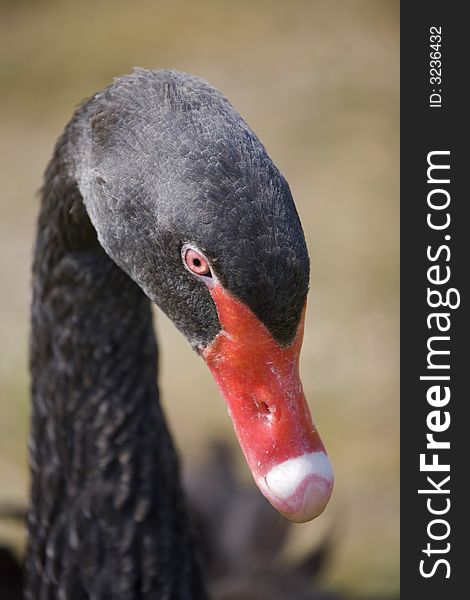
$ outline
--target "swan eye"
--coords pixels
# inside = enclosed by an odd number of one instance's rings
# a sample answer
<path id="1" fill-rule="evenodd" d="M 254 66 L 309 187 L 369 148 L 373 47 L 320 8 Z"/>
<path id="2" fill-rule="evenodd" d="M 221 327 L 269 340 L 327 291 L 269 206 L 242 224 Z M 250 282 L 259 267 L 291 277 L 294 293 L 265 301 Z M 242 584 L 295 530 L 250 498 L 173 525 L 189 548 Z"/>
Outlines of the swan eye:
<path id="1" fill-rule="evenodd" d="M 198 276 L 205 277 L 212 277 L 211 269 L 207 260 L 203 255 L 196 250 L 192 248 L 186 248 L 183 253 L 183 258 L 185 265 L 189 271 Z"/>

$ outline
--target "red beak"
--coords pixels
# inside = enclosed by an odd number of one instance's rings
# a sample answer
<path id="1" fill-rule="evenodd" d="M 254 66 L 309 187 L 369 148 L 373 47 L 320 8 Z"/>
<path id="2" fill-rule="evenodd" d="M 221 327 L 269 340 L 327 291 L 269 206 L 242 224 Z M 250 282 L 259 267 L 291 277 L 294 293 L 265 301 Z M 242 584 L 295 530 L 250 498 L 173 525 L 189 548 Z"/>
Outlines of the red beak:
<path id="1" fill-rule="evenodd" d="M 314 425 L 304 395 L 299 375 L 299 359 L 304 327 L 304 311 L 295 339 L 291 345 L 283 347 L 276 342 L 262 323 L 247 306 L 233 296 L 218 283 L 209 290 L 216 305 L 222 329 L 211 345 L 205 348 L 202 354 L 214 377 L 229 410 L 238 439 L 256 483 L 269 502 L 289 519 L 299 522 L 309 521 L 322 513 L 330 497 L 333 485 L 333 473 L 322 442 Z"/>

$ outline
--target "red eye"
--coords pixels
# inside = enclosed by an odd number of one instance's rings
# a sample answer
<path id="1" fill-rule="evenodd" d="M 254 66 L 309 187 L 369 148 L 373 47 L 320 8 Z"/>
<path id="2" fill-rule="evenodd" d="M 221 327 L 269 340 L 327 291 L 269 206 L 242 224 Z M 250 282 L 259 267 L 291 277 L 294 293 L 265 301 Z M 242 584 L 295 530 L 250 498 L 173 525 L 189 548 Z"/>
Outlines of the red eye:
<path id="1" fill-rule="evenodd" d="M 188 248 L 184 253 L 184 261 L 188 269 L 193 273 L 199 276 L 212 277 L 212 275 L 207 259 L 198 252 L 192 248 Z"/>

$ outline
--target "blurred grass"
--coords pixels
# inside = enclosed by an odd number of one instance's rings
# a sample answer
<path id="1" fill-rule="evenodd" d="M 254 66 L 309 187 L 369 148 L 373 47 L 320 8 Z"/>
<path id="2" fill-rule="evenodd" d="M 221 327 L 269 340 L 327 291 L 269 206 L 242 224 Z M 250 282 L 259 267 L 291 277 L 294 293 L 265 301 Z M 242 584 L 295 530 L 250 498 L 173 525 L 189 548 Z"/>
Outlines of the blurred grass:
<path id="1" fill-rule="evenodd" d="M 299 553 L 321 535 L 330 522 L 337 524 L 341 539 L 327 581 L 354 592 L 398 591 L 398 474 L 398 2 L 385 0 L 257 1 L 252 2 L 159 0 L 5 1 L 0 2 L 0 303 L 0 500 L 25 500 L 27 492 L 26 450 L 29 406 L 27 367 L 27 350 L 30 253 L 38 204 L 36 193 L 54 142 L 78 102 L 136 65 L 153 68 L 176 68 L 203 76 L 226 94 L 264 142 L 270 154 L 289 180 L 303 222 L 312 259 L 312 282 L 302 362 L 302 377 L 311 408 L 335 466 L 336 485 L 331 506 L 320 520 L 297 528 L 290 553 Z M 167 415 L 185 464 L 201 455 L 208 439 L 219 435 L 233 440 L 230 423 L 210 375 L 165 317 L 157 314 L 158 335 L 163 347 L 161 386 Z M 0 536 L 19 537 L 0 524 Z"/>

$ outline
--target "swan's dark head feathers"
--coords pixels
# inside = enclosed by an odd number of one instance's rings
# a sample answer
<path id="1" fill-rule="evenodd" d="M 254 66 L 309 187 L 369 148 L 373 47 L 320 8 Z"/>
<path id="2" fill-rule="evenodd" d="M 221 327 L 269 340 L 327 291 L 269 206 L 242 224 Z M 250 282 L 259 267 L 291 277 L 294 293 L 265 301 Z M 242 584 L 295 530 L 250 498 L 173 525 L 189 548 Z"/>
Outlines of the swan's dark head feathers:
<path id="1" fill-rule="evenodd" d="M 185 269 L 181 260 L 181 247 L 186 243 L 195 244 L 206 255 L 222 285 L 251 309 L 281 345 L 286 345 L 294 339 L 306 298 L 309 280 L 309 261 L 303 233 L 288 184 L 270 159 L 260 141 L 226 99 L 210 85 L 196 77 L 173 71 L 151 71 L 136 68 L 133 74 L 117 79 L 110 87 L 94 96 L 80 111 L 83 151 L 77 161 L 79 186 L 101 244 L 109 254 L 169 316 L 195 347 L 210 344 L 220 330 L 216 308 L 206 287 Z"/>

